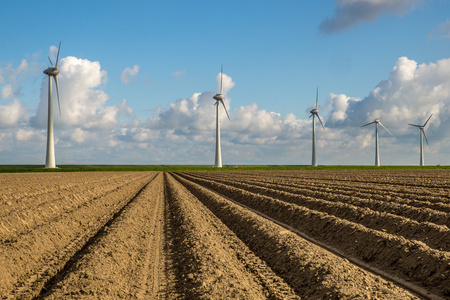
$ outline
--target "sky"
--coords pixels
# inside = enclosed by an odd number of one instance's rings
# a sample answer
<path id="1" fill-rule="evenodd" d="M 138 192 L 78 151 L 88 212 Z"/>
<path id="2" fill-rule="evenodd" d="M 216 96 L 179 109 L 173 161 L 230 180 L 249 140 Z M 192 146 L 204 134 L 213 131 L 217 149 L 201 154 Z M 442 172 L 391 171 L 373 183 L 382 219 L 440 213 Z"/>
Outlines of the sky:
<path id="1" fill-rule="evenodd" d="M 61 111 L 59 116 L 57 98 L 53 96 L 56 164 L 214 164 L 215 142 L 215 109 L 213 97 L 218 91 L 222 64 L 225 101 L 231 120 L 221 111 L 222 160 L 224 165 L 260 164 L 311 165 L 312 119 L 309 112 L 314 106 L 318 87 L 319 114 L 326 129 L 317 128 L 317 164 L 322 165 L 373 165 L 375 152 L 375 125 L 360 127 L 378 117 L 391 134 L 379 127 L 380 159 L 382 165 L 419 165 L 419 129 L 408 124 L 422 124 L 433 114 L 425 129 L 429 145 L 424 145 L 425 165 L 450 165 L 450 0 L 333 0 L 311 1 L 290 0 L 202 1 L 22 1 L 2 0 L 0 6 L 0 164 L 45 164 L 47 131 L 48 77 L 43 71 L 56 61 L 58 46 L 61 41 L 58 77 Z"/>

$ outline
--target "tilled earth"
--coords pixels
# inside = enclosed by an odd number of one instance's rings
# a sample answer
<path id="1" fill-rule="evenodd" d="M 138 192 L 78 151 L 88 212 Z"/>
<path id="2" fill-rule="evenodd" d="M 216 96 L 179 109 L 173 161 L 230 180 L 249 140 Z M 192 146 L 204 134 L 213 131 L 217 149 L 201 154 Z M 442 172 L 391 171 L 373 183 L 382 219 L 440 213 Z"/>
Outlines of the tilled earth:
<path id="1" fill-rule="evenodd" d="M 0 294 L 2 299 L 412 299 L 450 299 L 450 172 L 438 170 L 396 171 L 307 171 L 160 172 L 124 172 L 0 174 Z"/>

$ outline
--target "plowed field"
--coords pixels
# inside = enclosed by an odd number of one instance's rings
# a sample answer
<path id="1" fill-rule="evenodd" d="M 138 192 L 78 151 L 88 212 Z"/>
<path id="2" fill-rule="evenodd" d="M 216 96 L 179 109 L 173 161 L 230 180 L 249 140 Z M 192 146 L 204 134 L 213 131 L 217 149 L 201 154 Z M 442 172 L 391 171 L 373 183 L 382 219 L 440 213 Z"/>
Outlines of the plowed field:
<path id="1" fill-rule="evenodd" d="M 2 299 L 422 299 L 450 299 L 450 172 L 443 170 L 307 171 L 161 172 L 103 172 L 79 173 L 0 174 L 0 294 Z"/>

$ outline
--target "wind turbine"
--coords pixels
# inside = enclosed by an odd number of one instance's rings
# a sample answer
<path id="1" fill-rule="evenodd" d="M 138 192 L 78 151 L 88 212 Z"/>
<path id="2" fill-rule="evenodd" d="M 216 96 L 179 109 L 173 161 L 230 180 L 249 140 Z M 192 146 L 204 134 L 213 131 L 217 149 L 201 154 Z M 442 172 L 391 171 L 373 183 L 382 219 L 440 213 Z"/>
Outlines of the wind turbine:
<path id="1" fill-rule="evenodd" d="M 221 147 L 220 142 L 220 114 L 219 109 L 220 103 L 222 104 L 224 108 L 229 120 L 231 120 L 228 113 L 223 101 L 224 99 L 222 81 L 223 83 L 223 66 L 222 64 L 221 71 L 221 72 L 220 94 L 217 94 L 212 98 L 216 100 L 216 101 L 214 105 L 216 106 L 216 144 L 215 163 L 215 167 L 222 167 Z"/>
<path id="2" fill-rule="evenodd" d="M 386 127 L 380 122 L 381 108 L 381 103 L 380 105 L 380 109 L 378 117 L 372 122 L 369 123 L 364 125 L 360 126 L 361 128 L 372 124 L 375 124 L 375 166 L 380 166 L 379 152 L 378 135 L 378 124 L 381 125 L 392 137 L 392 135 Z"/>
<path id="3" fill-rule="evenodd" d="M 48 94 L 48 121 L 47 138 L 47 142 L 46 161 L 45 168 L 56 168 L 55 161 L 54 141 L 53 128 L 53 113 L 52 90 L 52 76 L 54 80 L 56 87 L 58 102 L 59 114 L 61 115 L 60 105 L 59 98 L 59 92 L 57 75 L 59 74 L 58 66 L 60 49 L 61 41 L 59 44 L 56 63 L 54 67 L 49 56 L 49 60 L 52 66 L 43 71 L 43 73 L 49 76 L 49 82 L 48 80 L 49 85 Z"/>
<path id="4" fill-rule="evenodd" d="M 418 127 L 420 130 L 420 166 L 424 166 L 424 161 L 423 144 L 423 140 L 422 133 L 428 145 L 428 142 L 424 129 L 433 114 L 432 113 L 422 127 L 421 125 L 407 124 L 411 126 Z"/>
<path id="5" fill-rule="evenodd" d="M 316 155 L 316 145 L 315 126 L 315 116 L 317 116 L 318 120 L 319 120 L 322 127 L 325 130 L 324 126 L 321 120 L 319 115 L 318 104 L 318 88 L 317 86 L 316 97 L 316 104 L 315 108 L 310 111 L 311 115 L 310 114 L 310 118 L 312 117 L 313 118 L 312 123 L 312 165 L 313 167 L 317 166 Z"/>

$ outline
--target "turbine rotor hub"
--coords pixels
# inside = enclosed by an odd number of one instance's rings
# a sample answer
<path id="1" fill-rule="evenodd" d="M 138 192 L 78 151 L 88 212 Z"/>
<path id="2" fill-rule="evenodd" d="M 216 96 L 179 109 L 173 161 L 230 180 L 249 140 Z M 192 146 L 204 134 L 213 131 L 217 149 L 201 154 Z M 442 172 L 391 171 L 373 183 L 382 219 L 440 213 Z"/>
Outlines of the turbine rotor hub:
<path id="1" fill-rule="evenodd" d="M 312 114 L 318 114 L 319 112 L 319 110 L 317 109 L 313 109 L 309 112 Z"/>

